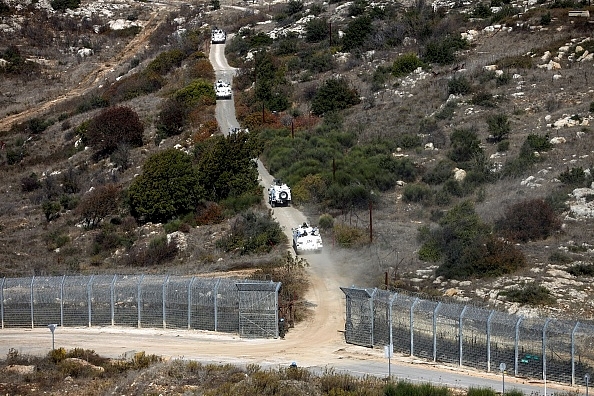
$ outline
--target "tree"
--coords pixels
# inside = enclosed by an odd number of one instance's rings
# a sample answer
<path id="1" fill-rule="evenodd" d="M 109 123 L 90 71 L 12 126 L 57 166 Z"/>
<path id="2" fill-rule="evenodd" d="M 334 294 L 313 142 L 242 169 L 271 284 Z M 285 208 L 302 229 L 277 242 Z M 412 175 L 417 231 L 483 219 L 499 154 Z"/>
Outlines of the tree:
<path id="1" fill-rule="evenodd" d="M 198 172 L 193 166 L 191 156 L 175 149 L 169 149 L 149 157 L 143 167 L 143 173 L 134 180 L 128 191 L 129 201 L 131 212 L 134 217 L 142 221 L 165 222 L 177 216 L 181 216 L 193 211 L 200 200 L 205 197 L 204 189 L 200 183 Z"/>
<path id="2" fill-rule="evenodd" d="M 107 108 L 90 120 L 84 133 L 84 137 L 85 143 L 95 147 L 98 151 L 93 155 L 98 159 L 106 157 L 115 151 L 120 144 L 127 144 L 132 147 L 140 147 L 143 143 L 142 139 L 144 131 L 144 127 L 137 113 L 128 107 L 122 106 Z"/>
<path id="3" fill-rule="evenodd" d="M 313 98 L 311 107 L 313 114 L 320 115 L 337 110 L 342 110 L 359 103 L 360 101 L 357 91 L 349 87 L 347 80 L 343 78 L 333 78 L 325 81 L 318 90 Z"/>
<path id="4" fill-rule="evenodd" d="M 118 206 L 121 188 L 114 184 L 108 184 L 95 188 L 86 194 L 85 194 L 77 208 L 76 212 L 82 217 L 82 221 L 85 228 L 94 228 L 107 216 L 115 212 Z"/>
<path id="5" fill-rule="evenodd" d="M 244 131 L 226 137 L 218 136 L 199 143 L 196 147 L 195 155 L 198 161 L 198 181 L 205 189 L 208 199 L 218 201 L 230 197 L 237 197 L 251 190 L 258 185 L 258 177 L 257 166 L 253 159 L 259 156 L 260 152 L 256 147 L 253 137 Z"/>

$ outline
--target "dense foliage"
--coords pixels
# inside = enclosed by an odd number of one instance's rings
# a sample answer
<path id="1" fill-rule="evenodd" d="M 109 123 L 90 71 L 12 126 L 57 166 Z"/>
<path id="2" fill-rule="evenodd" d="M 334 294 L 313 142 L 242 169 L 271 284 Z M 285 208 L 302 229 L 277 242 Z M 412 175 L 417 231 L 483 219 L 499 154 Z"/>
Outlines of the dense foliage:
<path id="1" fill-rule="evenodd" d="M 140 120 L 138 114 L 129 107 L 121 106 L 119 107 L 111 107 L 102 111 L 89 122 L 86 126 L 83 137 L 84 142 L 96 149 L 94 157 L 99 159 L 107 156 L 112 153 L 122 144 L 126 144 L 132 147 L 137 147 L 143 145 L 143 140 L 144 126 Z"/>
<path id="2" fill-rule="evenodd" d="M 512 241 L 523 242 L 534 240 L 546 239 L 555 232 L 561 229 L 561 222 L 553 209 L 549 203 L 542 199 L 532 199 L 519 202 L 507 208 L 503 217 L 496 222 L 496 229 Z"/>
<path id="3" fill-rule="evenodd" d="M 200 200 L 206 196 L 204 188 L 200 183 L 199 175 L 192 163 L 192 157 L 176 149 L 169 149 L 152 156 L 145 162 L 142 173 L 132 183 L 128 191 L 129 202 L 132 215 L 141 221 L 164 222 L 174 217 L 183 215 L 193 211 Z"/>
<path id="4" fill-rule="evenodd" d="M 357 91 L 350 87 L 346 79 L 342 78 L 332 78 L 327 80 L 326 80 L 316 93 L 312 100 L 311 107 L 314 114 L 319 115 L 338 110 L 342 110 L 352 106 L 360 102 Z"/>

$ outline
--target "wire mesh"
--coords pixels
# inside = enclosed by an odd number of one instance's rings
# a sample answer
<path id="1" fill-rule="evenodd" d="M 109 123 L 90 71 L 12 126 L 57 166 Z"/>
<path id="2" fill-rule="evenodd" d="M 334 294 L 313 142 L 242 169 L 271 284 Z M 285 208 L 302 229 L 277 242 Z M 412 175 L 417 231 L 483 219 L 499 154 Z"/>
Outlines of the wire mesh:
<path id="1" fill-rule="evenodd" d="M 546 318 L 526 318 L 502 312 L 469 305 L 425 300 L 404 294 L 390 293 L 381 289 L 341 288 L 346 297 L 346 311 L 345 336 L 346 342 L 362 346 L 383 347 L 392 340 L 394 351 L 430 360 L 478 368 L 487 371 L 495 371 L 505 362 L 507 374 L 531 378 L 542 379 L 571 384 L 585 384 L 584 375 L 594 373 L 594 325 Z"/>
<path id="2" fill-rule="evenodd" d="M 56 324 L 63 326 L 96 326 L 115 325 L 139 327 L 170 327 L 243 333 L 247 337 L 278 337 L 278 294 L 281 284 L 277 282 L 265 282 L 231 279 L 170 276 L 119 275 L 92 275 L 87 276 L 38 277 L 26 278 L 0 278 L 0 313 L 2 327 L 32 327 Z M 244 324 L 240 329 L 240 318 L 243 314 Z"/>

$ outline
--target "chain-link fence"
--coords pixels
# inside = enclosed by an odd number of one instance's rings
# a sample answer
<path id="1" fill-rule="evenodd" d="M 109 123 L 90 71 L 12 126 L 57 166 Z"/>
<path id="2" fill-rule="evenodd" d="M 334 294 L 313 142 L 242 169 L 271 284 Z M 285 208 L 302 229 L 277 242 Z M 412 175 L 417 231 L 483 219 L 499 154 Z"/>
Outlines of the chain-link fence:
<path id="1" fill-rule="evenodd" d="M 26 278 L 3 278 L 0 282 L 0 313 L 1 327 L 36 327 L 58 324 L 62 326 L 101 326 L 112 325 L 157 328 L 182 328 L 229 332 L 237 332 L 240 336 L 259 338 L 278 337 L 278 293 L 281 283 L 228 279 L 172 276 L 118 275 L 93 275 L 87 276 L 38 277 Z"/>
<path id="2" fill-rule="evenodd" d="M 346 297 L 346 313 L 345 336 L 348 343 L 369 347 L 392 346 L 393 351 L 437 362 L 465 366 L 487 371 L 499 370 L 501 363 L 505 363 L 507 373 L 513 376 L 548 380 L 574 385 L 585 384 L 585 374 L 594 373 L 594 325 L 577 321 L 566 321 L 549 318 L 529 318 L 469 305 L 425 300 L 413 296 L 376 289 L 341 288 Z"/>

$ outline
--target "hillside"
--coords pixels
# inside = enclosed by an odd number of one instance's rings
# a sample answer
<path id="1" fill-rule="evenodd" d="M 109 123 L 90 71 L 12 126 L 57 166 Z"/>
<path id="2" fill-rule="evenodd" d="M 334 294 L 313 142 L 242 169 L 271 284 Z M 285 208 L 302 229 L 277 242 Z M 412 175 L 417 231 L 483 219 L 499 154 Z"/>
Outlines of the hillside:
<path id="1" fill-rule="evenodd" d="M 289 137 L 294 124 L 297 139 L 318 142 L 320 164 L 328 174 L 333 165 L 327 135 L 350 143 L 336 163 L 346 169 L 352 153 L 384 150 L 414 166 L 413 177 L 381 189 L 361 177 L 344 185 L 358 184 L 362 198 L 340 207 L 326 199 L 303 199 L 300 207 L 315 221 L 324 213 L 358 233 L 349 246 L 333 246 L 332 255 L 350 265 L 358 265 L 366 275 L 359 286 L 381 287 L 386 273 L 391 287 L 504 307 L 510 311 L 592 319 L 592 225 L 587 199 L 594 191 L 582 190 L 581 210 L 568 193 L 591 182 L 592 132 L 589 125 L 593 108 L 592 76 L 594 43 L 588 18 L 568 16 L 570 8 L 586 8 L 579 4 L 544 3 L 531 5 L 491 2 L 491 7 L 474 4 L 371 5 L 365 2 L 333 3 L 239 4 L 221 2 L 222 10 L 211 11 L 210 4 L 119 2 L 103 3 L 83 2 L 76 12 L 54 12 L 45 1 L 26 5 L 6 0 L 1 8 L 0 58 L 7 58 L 0 82 L 0 137 L 2 141 L 0 201 L 0 276 L 16 276 L 137 272 L 189 274 L 232 269 L 256 269 L 281 257 L 283 246 L 265 254 L 242 255 L 223 251 L 215 242 L 230 234 L 232 215 L 220 223 L 182 227 L 186 248 L 164 264 L 135 266 L 121 258 L 175 227 L 135 221 L 124 201 L 95 229 L 82 228 L 76 207 L 90 190 L 113 183 L 124 192 L 152 154 L 175 146 L 190 151 L 195 143 L 213 131 L 214 105 L 202 103 L 192 110 L 181 132 L 162 139 L 158 124 L 167 99 L 197 76 L 212 75 L 195 66 L 208 48 L 211 25 L 236 34 L 227 43 L 227 57 L 239 71 L 234 83 L 238 119 L 262 138 L 263 161 L 274 174 L 300 185 L 305 170 L 291 168 L 277 158 L 267 142 Z M 555 201 L 560 228 L 546 238 L 513 244 L 526 256 L 526 266 L 497 278 L 448 279 L 434 275 L 439 263 L 419 260 L 419 227 L 436 228 L 443 213 L 464 200 L 471 200 L 483 222 L 493 225 L 511 205 L 535 198 Z M 133 108 L 144 125 L 142 144 L 125 151 L 125 168 L 111 157 L 98 160 L 80 142 L 80 126 L 100 113 L 105 103 Z M 160 89 L 145 92 L 139 84 L 132 99 L 126 97 L 128 86 L 162 52 L 178 48 L 191 54 L 158 78 Z M 314 97 L 331 76 L 341 76 L 359 99 L 337 112 L 316 111 Z M 511 302 L 498 292 L 534 281 L 548 290 L 553 299 L 546 307 Z M 451 161 L 452 133 L 462 130 L 475 134 L 485 162 Z M 480 166 L 498 176 L 467 191 L 449 179 L 454 168 Z M 264 47 L 274 54 L 274 80 L 252 80 L 254 48 Z M 531 154 L 531 162 L 514 165 L 529 135 L 541 137 L 550 147 Z M 373 29 L 359 43 L 359 30 L 349 22 L 371 15 Z M 418 182 L 433 199 L 403 199 L 407 187 Z M 504 138 L 495 140 L 486 120 L 499 115 L 500 125 L 509 124 Z M 573 169 L 587 170 L 573 187 L 560 181 L 560 175 Z M 309 26 L 310 38 L 299 37 L 309 20 L 322 20 L 321 26 Z M 442 166 L 446 171 L 443 182 L 426 183 L 429 174 L 437 177 Z M 370 216 L 373 222 L 373 243 L 367 243 Z M 258 121 L 263 101 L 267 105 L 264 123 Z M 327 230 L 326 240 L 334 242 L 336 234 Z M 418 55 L 407 63 L 401 60 L 408 54 Z M 393 64 L 406 66 L 399 75 Z M 380 173 L 372 168 L 368 179 Z M 263 202 L 257 210 L 267 211 Z"/>

